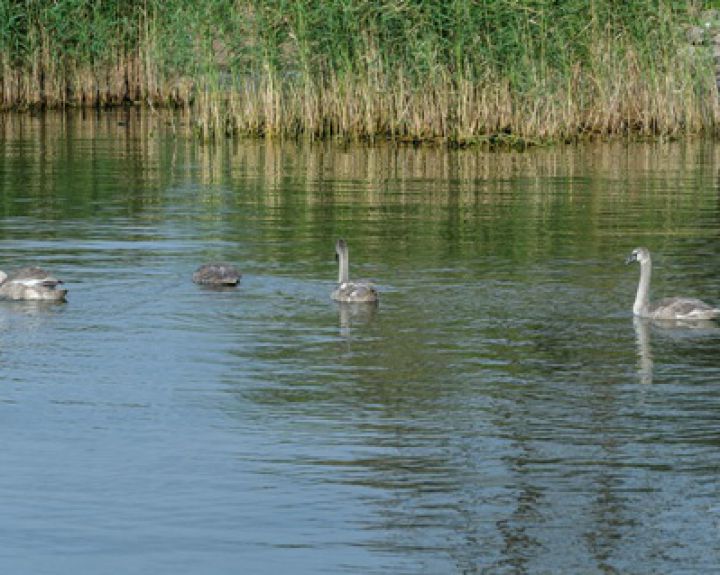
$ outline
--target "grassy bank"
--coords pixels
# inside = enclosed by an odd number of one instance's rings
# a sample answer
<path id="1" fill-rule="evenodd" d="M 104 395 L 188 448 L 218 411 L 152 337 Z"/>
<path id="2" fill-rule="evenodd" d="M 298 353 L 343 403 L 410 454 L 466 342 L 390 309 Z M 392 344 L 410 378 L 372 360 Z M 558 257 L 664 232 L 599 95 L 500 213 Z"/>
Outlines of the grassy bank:
<path id="1" fill-rule="evenodd" d="M 711 48 L 689 46 L 686 29 L 701 19 L 701 6 L 660 0 L 638 0 L 626 3 L 609 0 L 422 1 L 254 0 L 72 0 L 12 2 L 0 0 L 0 39 L 1 107 L 6 108 L 112 105 L 142 103 L 152 107 L 177 106 L 188 109 L 192 128 L 204 137 L 245 135 L 440 140 L 463 143 L 493 140 L 550 140 L 612 134 L 665 135 L 715 132 L 719 117 Z"/>

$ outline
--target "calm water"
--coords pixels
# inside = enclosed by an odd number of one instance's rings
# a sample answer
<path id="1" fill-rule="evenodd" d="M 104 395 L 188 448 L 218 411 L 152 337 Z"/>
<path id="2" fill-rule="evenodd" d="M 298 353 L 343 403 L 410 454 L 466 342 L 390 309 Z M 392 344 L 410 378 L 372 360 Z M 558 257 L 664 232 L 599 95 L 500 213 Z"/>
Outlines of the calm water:
<path id="1" fill-rule="evenodd" d="M 90 114 L 70 117 L 0 119 L 0 268 L 40 264 L 64 279 L 70 291 L 66 306 L 0 302 L 0 569 L 5 573 L 211 573 L 504 574 L 537 573 L 706 573 L 720 566 L 720 335 L 718 326 L 659 326 L 633 322 L 630 312 L 639 270 L 623 264 L 632 247 L 645 244 L 656 254 L 655 296 L 686 294 L 720 303 L 720 146 L 706 142 L 599 146 L 511 153 L 251 143 L 216 149 L 173 137 L 170 125 L 143 117 Z M 376 278 L 383 295 L 379 309 L 340 307 L 328 298 L 337 274 L 333 244 L 342 235 L 350 244 L 351 275 Z M 219 292 L 199 288 L 188 280 L 198 263 L 220 259 L 236 263 L 245 274 L 239 289 Z"/>

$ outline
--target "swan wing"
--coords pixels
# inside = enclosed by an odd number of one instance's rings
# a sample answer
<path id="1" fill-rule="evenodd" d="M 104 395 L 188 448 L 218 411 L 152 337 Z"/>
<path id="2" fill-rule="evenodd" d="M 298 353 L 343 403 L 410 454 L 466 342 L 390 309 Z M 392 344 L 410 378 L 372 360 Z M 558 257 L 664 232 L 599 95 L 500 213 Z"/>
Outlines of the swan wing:
<path id="1" fill-rule="evenodd" d="M 42 269 L 37 267 L 25 267 L 14 271 L 7 275 L 5 283 L 15 283 L 30 287 L 44 287 L 51 288 L 55 287 L 63 282 Z"/>
<path id="2" fill-rule="evenodd" d="M 652 306 L 651 311 L 653 315 L 659 318 L 688 319 L 708 319 L 716 317 L 720 317 L 720 309 L 696 298 L 683 298 L 673 297 L 660 300 Z"/>

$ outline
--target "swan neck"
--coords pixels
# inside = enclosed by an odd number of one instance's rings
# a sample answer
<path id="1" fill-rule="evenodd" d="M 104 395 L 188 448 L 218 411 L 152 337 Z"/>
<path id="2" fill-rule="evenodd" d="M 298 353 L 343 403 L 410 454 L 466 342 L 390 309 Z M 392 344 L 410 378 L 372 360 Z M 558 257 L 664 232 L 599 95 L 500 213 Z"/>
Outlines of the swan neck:
<path id="1" fill-rule="evenodd" d="M 339 272 L 338 283 L 340 284 L 347 283 L 349 278 L 349 271 L 348 252 L 347 248 L 338 251 L 339 265 Z"/>
<path id="2" fill-rule="evenodd" d="M 640 279 L 633 309 L 633 313 L 638 316 L 647 315 L 649 304 L 649 291 L 652 269 L 652 264 L 649 259 L 640 263 Z"/>

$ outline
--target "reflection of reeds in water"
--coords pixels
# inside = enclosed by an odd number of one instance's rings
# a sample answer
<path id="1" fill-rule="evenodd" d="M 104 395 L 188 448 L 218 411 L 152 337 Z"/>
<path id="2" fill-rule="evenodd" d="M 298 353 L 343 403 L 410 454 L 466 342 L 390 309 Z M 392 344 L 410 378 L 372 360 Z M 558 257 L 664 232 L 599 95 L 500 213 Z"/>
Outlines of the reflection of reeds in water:
<path id="1" fill-rule="evenodd" d="M 45 112 L 37 115 L 15 114 L 0 115 L 0 138 L 6 144 L 17 142 L 22 144 L 22 182 L 18 180 L 16 171 L 10 170 L 0 181 L 0 190 L 8 200 L 16 196 L 31 204 L 13 204 L 16 209 L 32 209 L 35 214 L 54 220 L 70 210 L 77 215 L 94 212 L 99 200 L 106 199 L 116 202 L 119 198 L 115 195 L 117 177 L 121 178 L 128 213 L 138 212 L 160 203 L 163 184 L 168 177 L 169 170 L 158 171 L 156 167 L 161 162 L 167 162 L 166 167 L 171 167 L 176 158 L 168 153 L 168 141 L 162 142 L 153 136 L 160 129 L 168 129 L 161 118 L 132 109 L 128 109 L 110 114 L 99 114 L 91 109 L 69 112 Z"/>
<path id="2" fill-rule="evenodd" d="M 455 151 L 432 147 L 413 148 L 379 145 L 371 147 L 323 143 L 300 145 L 293 142 L 253 141 L 229 143 L 225 145 L 194 145 L 182 139 L 173 139 L 178 127 L 189 122 L 185 114 L 162 112 L 151 113 L 132 109 L 98 114 L 91 111 L 47 112 L 40 115 L 0 114 L 0 137 L 6 143 L 23 140 L 37 140 L 47 162 L 62 161 L 62 149 L 71 141 L 113 140 L 118 154 L 123 150 L 143 161 L 169 161 L 188 170 L 184 174 L 209 184 L 242 179 L 250 173 L 262 179 L 267 192 L 280 189 L 290 176 L 295 184 L 306 183 L 307 201 L 315 203 L 324 200 L 323 180 L 361 182 L 365 189 L 363 201 L 371 203 L 406 202 L 421 197 L 414 193 L 423 182 L 438 182 L 425 188 L 422 201 L 449 202 L 448 189 L 452 186 L 475 196 L 492 191 L 483 201 L 503 201 L 497 191 L 515 191 L 521 178 L 523 193 L 542 192 L 546 187 L 541 180 L 562 179 L 563 190 L 571 192 L 577 178 L 607 179 L 622 174 L 633 194 L 606 185 L 603 196 L 632 201 L 638 196 L 666 190 L 668 186 L 679 187 L 698 166 L 707 166 L 707 180 L 712 183 L 716 176 L 713 166 L 720 164 L 720 151 L 709 142 L 672 143 L 668 144 L 621 143 L 540 149 L 525 153 L 472 150 Z M 683 202 L 688 198 L 679 194 L 672 202 Z M 353 188 L 352 194 L 362 193 L 362 189 Z M 263 195 L 271 201 L 272 194 Z"/>
<path id="3" fill-rule="evenodd" d="M 127 196 L 132 211 L 163 202 L 163 190 L 177 182 L 193 185 L 193 200 L 208 205 L 208 211 L 222 202 L 233 201 L 227 190 L 242 190 L 242 198 L 273 214 L 284 213 L 295 223 L 321 227 L 331 210 L 348 210 L 348 217 L 380 225 L 390 209 L 396 217 L 418 218 L 438 234 L 446 233 L 448 222 L 460 233 L 476 233 L 478 221 L 490 220 L 523 226 L 514 235 L 527 238 L 526 249 L 543 249 L 547 218 L 574 203 L 584 208 L 569 210 L 562 225 L 593 231 L 601 213 L 631 214 L 640 210 L 644 215 L 638 226 L 668 232 L 696 224 L 690 219 L 700 210 L 711 214 L 717 207 L 713 189 L 720 150 L 709 142 L 657 144 L 610 144 L 538 149 L 526 153 L 453 150 L 437 147 L 358 146 L 317 142 L 309 145 L 264 140 L 207 145 L 176 137 L 178 127 L 190 121 L 184 112 L 146 112 L 130 109 L 99 114 L 90 111 L 48 112 L 38 116 L 14 114 L 0 116 L 0 136 L 6 144 L 16 141 L 34 142 L 26 151 L 22 191 L 7 171 L 0 188 L 8 196 L 19 193 L 44 199 L 41 205 L 50 210 L 64 210 L 70 204 L 53 204 L 53 190 L 63 179 L 48 179 L 43 173 L 73 174 L 75 210 L 86 203 L 89 211 L 97 191 L 91 184 L 93 168 L 101 163 L 106 174 L 122 173 L 130 189 L 143 189 L 141 194 Z M 687 189 L 689 181 L 707 181 L 691 193 L 667 194 L 668 189 Z M 518 218 L 513 206 L 522 205 L 523 219 Z M 111 148 L 89 142 L 112 141 Z"/>
<path id="4" fill-rule="evenodd" d="M 40 215 L 47 220 L 96 214 L 99 206 L 124 207 L 128 217 L 151 212 L 156 219 L 185 210 L 227 236 L 228 229 L 247 230 L 239 205 L 247 206 L 253 211 L 259 238 L 305 245 L 308 237 L 315 238 L 314 254 L 323 254 L 330 242 L 328 221 L 343 225 L 342 233 L 363 238 L 368 261 L 381 261 L 389 241 L 397 248 L 397 263 L 413 249 L 436 254 L 440 266 L 449 233 L 455 242 L 474 245 L 478 253 L 490 253 L 517 261 L 531 261 L 558 248 L 557 233 L 583 237 L 583 257 L 607 257 L 612 249 L 622 254 L 628 249 L 623 236 L 607 225 L 607 213 L 614 214 L 619 227 L 629 217 L 638 233 L 707 233 L 696 214 L 717 212 L 715 184 L 720 148 L 706 141 L 661 144 L 623 143 L 533 149 L 528 152 L 486 152 L 479 149 L 451 150 L 441 147 L 363 146 L 317 142 L 310 144 L 264 140 L 232 141 L 219 146 L 177 136 L 177 126 L 189 120 L 183 112 L 158 111 L 152 114 L 133 109 L 98 114 L 89 110 L 37 115 L 0 115 L 0 138 L 8 150 L 23 150 L 22 183 L 12 169 L 0 174 L 0 192 L 6 201 L 7 215 Z M 685 190 L 692 193 L 670 193 L 666 190 Z M 51 237 L 62 231 L 49 230 Z"/>

